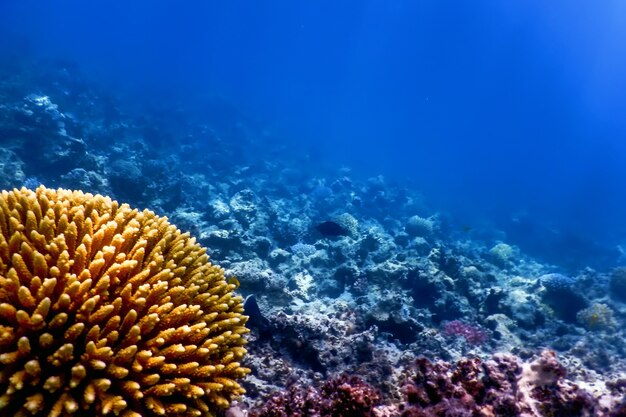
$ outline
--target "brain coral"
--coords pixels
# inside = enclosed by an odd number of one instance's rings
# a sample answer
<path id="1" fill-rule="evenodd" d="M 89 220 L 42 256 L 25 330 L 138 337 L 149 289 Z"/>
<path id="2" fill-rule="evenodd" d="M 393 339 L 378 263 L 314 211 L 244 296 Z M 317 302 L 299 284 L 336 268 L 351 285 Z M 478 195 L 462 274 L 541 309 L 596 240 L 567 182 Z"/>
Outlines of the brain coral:
<path id="1" fill-rule="evenodd" d="M 225 281 L 222 269 L 210 264 L 204 250 L 192 238 L 150 211 L 139 211 L 102 196 L 73 191 L 47 189 L 42 186 L 35 191 L 25 189 L 2 192 L 0 196 L 0 416 L 112 416 L 131 417 L 154 416 L 211 416 L 244 391 L 236 381 L 250 372 L 239 363 L 245 352 L 245 321 L 242 299 L 232 293 L 236 286 Z"/>

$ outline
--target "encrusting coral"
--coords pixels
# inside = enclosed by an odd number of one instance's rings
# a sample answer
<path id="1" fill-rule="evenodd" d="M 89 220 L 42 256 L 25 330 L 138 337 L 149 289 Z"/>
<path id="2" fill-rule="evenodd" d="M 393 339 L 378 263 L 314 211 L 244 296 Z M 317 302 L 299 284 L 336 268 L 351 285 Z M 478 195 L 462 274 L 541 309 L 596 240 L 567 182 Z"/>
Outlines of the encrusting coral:
<path id="1" fill-rule="evenodd" d="M 205 250 L 192 238 L 149 210 L 138 211 L 103 196 L 65 190 L 52 190 L 40 186 L 35 192 L 26 189 L 5 191 L 0 195 L 0 416 L 119 416 L 124 417 L 167 416 L 212 416 L 244 391 L 237 381 L 250 371 L 239 364 L 245 353 L 245 321 L 242 298 L 233 294 L 236 284 L 225 281 L 223 270 L 209 263 Z"/>
<path id="2" fill-rule="evenodd" d="M 325 382 L 321 387 L 293 385 L 283 392 L 275 392 L 262 406 L 248 414 L 252 417 L 373 417 L 374 409 L 380 401 L 380 396 L 376 389 L 358 377 L 342 374 Z"/>

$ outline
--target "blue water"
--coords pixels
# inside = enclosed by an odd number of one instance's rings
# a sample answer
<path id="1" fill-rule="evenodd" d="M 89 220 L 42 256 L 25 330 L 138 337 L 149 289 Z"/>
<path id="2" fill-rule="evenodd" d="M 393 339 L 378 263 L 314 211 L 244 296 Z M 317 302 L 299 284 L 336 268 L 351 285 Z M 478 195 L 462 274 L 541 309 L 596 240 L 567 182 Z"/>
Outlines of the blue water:
<path id="1" fill-rule="evenodd" d="M 489 224 L 506 233 L 507 239 L 532 254 L 550 255 L 552 260 L 575 256 L 618 258 L 617 245 L 626 240 L 626 42 L 626 4 L 617 0 L 599 2 L 569 1 L 477 2 L 400 0 L 231 2 L 145 0 L 128 2 L 4 0 L 0 2 L 0 47 L 4 57 L 28 55 L 74 61 L 85 74 L 131 102 L 192 101 L 203 95 L 218 95 L 289 143 L 295 154 L 309 153 L 316 166 L 350 166 L 354 176 L 367 177 L 384 174 L 389 181 L 404 181 L 422 191 L 433 207 L 450 213 L 460 227 Z"/>

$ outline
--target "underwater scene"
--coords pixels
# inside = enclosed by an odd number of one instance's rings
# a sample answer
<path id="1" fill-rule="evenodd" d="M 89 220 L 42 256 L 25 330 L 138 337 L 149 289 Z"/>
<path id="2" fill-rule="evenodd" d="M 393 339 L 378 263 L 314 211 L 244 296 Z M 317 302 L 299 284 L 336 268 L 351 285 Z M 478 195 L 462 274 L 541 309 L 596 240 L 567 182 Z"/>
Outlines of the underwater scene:
<path id="1" fill-rule="evenodd" d="M 626 417 L 626 4 L 617 0 L 455 2 L 447 0 L 191 1 L 0 0 L 0 417 L 570 417 Z"/>

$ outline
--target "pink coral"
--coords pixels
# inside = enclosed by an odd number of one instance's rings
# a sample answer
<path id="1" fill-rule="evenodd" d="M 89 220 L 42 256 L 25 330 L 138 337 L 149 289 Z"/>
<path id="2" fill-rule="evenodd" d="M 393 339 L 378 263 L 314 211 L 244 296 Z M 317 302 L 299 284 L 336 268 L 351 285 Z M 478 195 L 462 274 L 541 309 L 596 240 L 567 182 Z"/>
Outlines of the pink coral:
<path id="1" fill-rule="evenodd" d="M 259 409 L 252 412 L 250 417 L 368 417 L 373 416 L 372 412 L 374 407 L 380 402 L 380 397 L 377 391 L 360 378 L 342 375 L 324 383 L 320 388 L 295 385 L 283 392 L 276 393 L 264 404 Z"/>
<path id="2" fill-rule="evenodd" d="M 250 417 L 626 417 L 626 379 L 606 384 L 606 388 L 592 393 L 567 378 L 566 368 L 558 361 L 555 352 L 545 351 L 532 361 L 526 362 L 511 354 L 496 354 L 488 360 L 476 358 L 465 358 L 453 363 L 442 361 L 434 362 L 422 357 L 417 359 L 412 368 L 406 371 L 407 378 L 402 388 L 404 400 L 381 405 L 378 392 L 358 377 L 341 376 L 327 381 L 320 388 L 294 385 L 286 391 L 275 394 L 257 411 L 251 412 Z"/>
<path id="3" fill-rule="evenodd" d="M 369 385 L 359 378 L 355 376 L 350 377 L 343 375 L 325 383 L 322 387 L 322 392 L 324 396 L 329 403 L 326 407 L 329 416 L 338 417 L 367 417 L 371 415 L 372 408 L 379 403 L 380 399 L 378 392 Z"/>
<path id="4" fill-rule="evenodd" d="M 489 338 L 489 332 L 481 327 L 458 320 L 453 320 L 444 324 L 442 330 L 442 334 L 449 337 L 463 337 L 469 344 L 476 345 L 480 345 L 486 342 Z"/>
<path id="5" fill-rule="evenodd" d="M 596 400 L 592 395 L 565 379 L 566 374 L 565 369 L 556 359 L 554 353 L 547 351 L 532 363 L 523 364 L 513 355 L 495 355 L 492 360 L 464 359 L 453 365 L 446 362 L 432 362 L 424 358 L 417 359 L 413 376 L 404 386 L 406 402 L 401 408 L 401 417 L 464 417 L 485 416 L 521 417 L 558 416 L 602 416 Z"/>

